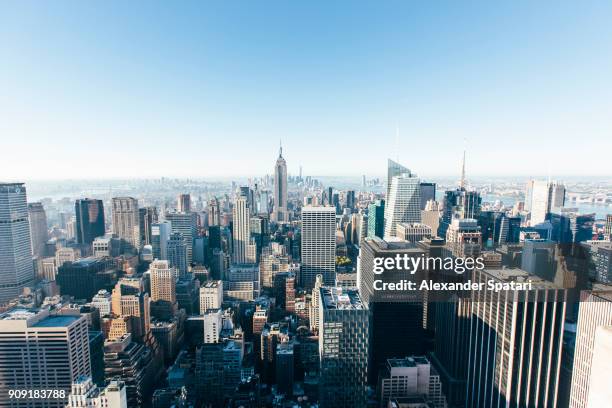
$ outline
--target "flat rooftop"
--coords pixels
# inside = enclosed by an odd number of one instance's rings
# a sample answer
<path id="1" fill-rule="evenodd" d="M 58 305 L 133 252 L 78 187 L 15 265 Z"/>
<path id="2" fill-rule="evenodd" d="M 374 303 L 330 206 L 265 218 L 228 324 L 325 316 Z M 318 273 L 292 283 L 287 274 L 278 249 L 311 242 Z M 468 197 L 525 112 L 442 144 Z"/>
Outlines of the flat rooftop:
<path id="1" fill-rule="evenodd" d="M 62 315 L 56 315 L 54 316 L 50 316 L 41 320 L 33 325 L 31 327 L 68 327 L 80 318 L 80 316 Z"/>
<path id="2" fill-rule="evenodd" d="M 365 307 L 357 291 L 349 289 L 344 289 L 340 287 L 321 287 L 321 298 L 324 308 L 330 310 L 364 310 Z"/>

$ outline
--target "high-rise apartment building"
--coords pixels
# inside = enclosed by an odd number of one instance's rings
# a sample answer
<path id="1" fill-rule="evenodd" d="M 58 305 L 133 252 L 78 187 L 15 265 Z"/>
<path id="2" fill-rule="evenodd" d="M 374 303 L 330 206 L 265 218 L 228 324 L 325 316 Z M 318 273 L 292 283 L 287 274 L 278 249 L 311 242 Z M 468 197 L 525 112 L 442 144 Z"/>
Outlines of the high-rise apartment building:
<path id="1" fill-rule="evenodd" d="M 48 240 L 47 217 L 43 206 L 41 202 L 28 203 L 28 209 L 30 229 L 30 233 L 32 245 L 32 251 L 34 256 L 41 257 L 45 255 L 45 246 Z"/>
<path id="2" fill-rule="evenodd" d="M 386 202 L 385 213 L 385 228 L 384 237 L 388 238 L 396 236 L 396 228 L 397 224 L 402 222 L 409 223 L 418 223 L 421 221 L 420 204 L 420 181 L 417 177 L 410 173 L 403 173 L 392 178 L 389 191 L 389 195 Z"/>
<path id="3" fill-rule="evenodd" d="M 54 315 L 45 310 L 32 310 L 17 308 L 0 315 L 0 389 L 0 407 L 36 407 L 65 408 L 71 389 L 71 384 L 81 376 L 91 376 L 91 367 L 87 321 L 84 316 L 64 315 Z M 17 399 L 9 397 L 9 390 L 58 390 L 57 398 L 41 399 Z"/>
<path id="4" fill-rule="evenodd" d="M 612 286 L 604 285 L 597 285 L 601 291 L 596 288 L 590 293 L 585 292 L 581 300 L 579 309 L 577 330 L 576 334 L 570 396 L 570 408 L 585 408 L 590 407 L 589 402 L 589 385 L 592 379 L 592 370 L 594 354 L 595 338 L 596 330 L 601 327 L 612 326 Z"/>
<path id="5" fill-rule="evenodd" d="M 301 255 L 302 260 L 300 278 L 302 287 L 310 289 L 314 286 L 315 280 L 317 275 L 322 275 L 324 285 L 333 285 L 335 281 L 335 260 L 336 242 L 335 238 L 336 224 L 336 215 L 335 208 L 331 207 L 321 207 L 307 206 L 302 208 Z"/>
<path id="6" fill-rule="evenodd" d="M 138 202 L 135 198 L 129 197 L 116 197 L 112 199 L 112 217 L 113 233 L 115 234 L 127 244 L 129 248 L 135 249 L 139 248 L 140 244 L 139 210 Z"/>
<path id="7" fill-rule="evenodd" d="M 30 234 L 30 229 L 25 187 L 24 183 L 0 183 L 0 283 L 0 304 L 7 302 L 18 296 L 24 288 L 34 283 L 35 273 L 32 258 L 32 244 Z"/>
<path id="8" fill-rule="evenodd" d="M 370 333 L 370 319 L 369 310 L 361 300 L 357 291 L 331 287 L 321 287 L 320 292 L 319 314 L 321 318 L 319 322 L 320 389 L 320 403 L 322 408 L 364 408 L 367 404 L 368 356 Z"/>
<path id="9" fill-rule="evenodd" d="M 92 199 L 83 199 L 75 200 L 76 229 L 75 233 L 78 244 L 91 244 L 96 237 L 103 236 L 105 235 L 105 224 L 103 203 L 102 200 Z"/>

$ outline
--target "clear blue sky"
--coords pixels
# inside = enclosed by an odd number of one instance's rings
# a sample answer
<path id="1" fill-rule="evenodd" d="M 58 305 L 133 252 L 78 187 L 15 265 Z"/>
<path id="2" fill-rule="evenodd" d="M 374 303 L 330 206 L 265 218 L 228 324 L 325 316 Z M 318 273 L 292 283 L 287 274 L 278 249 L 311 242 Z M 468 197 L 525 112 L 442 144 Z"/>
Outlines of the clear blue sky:
<path id="1" fill-rule="evenodd" d="M 609 175 L 612 141 L 612 2 L 481 1 L 400 1 L 396 2 L 328 1 L 246 1 L 218 2 L 4 1 L 0 3 L 0 178 L 25 179 L 78 177 L 231 176 L 271 173 L 281 138 L 291 174 L 302 164 L 306 175 L 383 175 L 387 157 L 396 158 L 424 177 L 457 174 L 465 138 L 468 150 L 467 175 L 570 175 Z"/>

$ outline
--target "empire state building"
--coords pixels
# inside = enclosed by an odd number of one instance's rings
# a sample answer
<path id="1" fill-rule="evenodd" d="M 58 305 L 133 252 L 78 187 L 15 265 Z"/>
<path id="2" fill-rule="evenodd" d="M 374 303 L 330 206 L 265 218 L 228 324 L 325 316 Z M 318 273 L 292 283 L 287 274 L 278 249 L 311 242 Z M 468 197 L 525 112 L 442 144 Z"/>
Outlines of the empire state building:
<path id="1" fill-rule="evenodd" d="M 274 191 L 274 199 L 273 220 L 279 223 L 283 223 L 288 222 L 287 203 L 287 167 L 286 162 L 282 155 L 282 145 L 281 145 L 278 158 L 276 162 L 275 168 Z"/>

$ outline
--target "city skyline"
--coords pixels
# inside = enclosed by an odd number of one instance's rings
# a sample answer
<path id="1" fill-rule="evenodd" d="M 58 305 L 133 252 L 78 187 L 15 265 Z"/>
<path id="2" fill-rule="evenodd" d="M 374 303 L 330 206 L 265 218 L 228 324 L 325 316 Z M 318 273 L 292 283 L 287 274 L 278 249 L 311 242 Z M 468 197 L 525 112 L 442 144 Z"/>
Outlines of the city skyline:
<path id="1" fill-rule="evenodd" d="M 272 172 L 268 157 L 274 156 L 278 140 L 282 138 L 290 173 L 297 174 L 300 164 L 311 175 L 333 174 L 343 176 L 380 173 L 378 164 L 389 156 L 409 165 L 418 175 L 447 176 L 459 173 L 462 151 L 467 148 L 467 174 L 472 176 L 521 174 L 526 176 L 603 175 L 611 173 L 598 153 L 612 148 L 610 99 L 612 82 L 606 79 L 612 65 L 607 39 L 612 35 L 608 20 L 612 6 L 604 4 L 508 4 L 503 6 L 477 2 L 471 5 L 448 4 L 441 8 L 420 4 L 388 3 L 384 5 L 282 4 L 264 10 L 248 3 L 217 5 L 189 3 L 178 9 L 155 3 L 146 8 L 116 3 L 95 6 L 76 3 L 54 5 L 6 4 L 2 5 L 2 33 L 7 40 L 0 48 L 0 83 L 4 91 L 0 99 L 0 133 L 9 152 L 0 165 L 4 179 L 59 179 L 79 168 L 77 178 L 96 178 L 102 165 L 106 177 L 119 178 L 127 173 L 139 177 L 231 177 Z M 555 150 L 555 160 L 542 157 L 543 152 Z M 113 160 L 129 166 L 103 166 Z M 233 152 L 223 157 L 214 152 Z"/>

